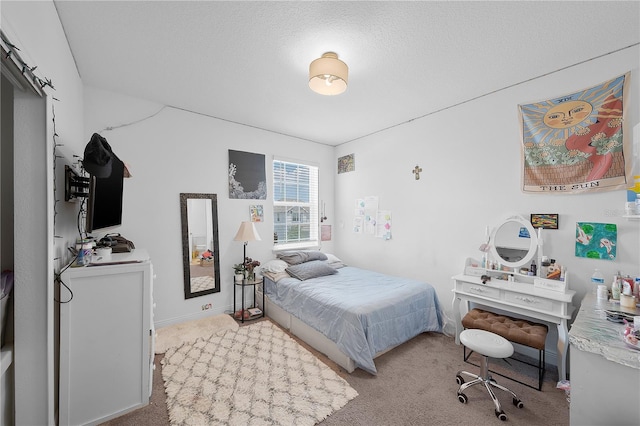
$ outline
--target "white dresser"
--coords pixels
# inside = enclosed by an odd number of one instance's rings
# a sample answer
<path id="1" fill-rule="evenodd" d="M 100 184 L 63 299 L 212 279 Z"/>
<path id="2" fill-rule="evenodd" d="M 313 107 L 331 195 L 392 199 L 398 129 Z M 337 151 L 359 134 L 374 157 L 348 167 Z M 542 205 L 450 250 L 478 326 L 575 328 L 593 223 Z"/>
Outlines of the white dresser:
<path id="1" fill-rule="evenodd" d="M 484 284 L 480 277 L 461 274 L 453 277 L 454 285 L 453 311 L 456 325 L 456 343 L 459 344 L 459 335 L 462 330 L 460 303 L 465 302 L 465 314 L 469 309 L 469 302 L 472 302 L 530 318 L 556 324 L 558 332 L 557 348 L 558 352 L 558 372 L 561 381 L 567 378 L 566 359 L 568 343 L 568 329 L 567 322 L 571 317 L 573 309 L 572 301 L 575 291 L 571 290 L 561 292 L 537 288 L 532 283 L 518 282 L 498 279 L 494 276 Z M 499 274 L 505 274 L 502 272 L 494 271 Z"/>
<path id="2" fill-rule="evenodd" d="M 148 253 L 140 248 L 129 253 L 113 254 L 109 260 L 97 265 L 67 268 L 61 276 L 60 295 L 60 349 L 59 425 L 98 424 L 148 404 L 152 387 L 155 331 L 153 324 L 153 272 Z"/>

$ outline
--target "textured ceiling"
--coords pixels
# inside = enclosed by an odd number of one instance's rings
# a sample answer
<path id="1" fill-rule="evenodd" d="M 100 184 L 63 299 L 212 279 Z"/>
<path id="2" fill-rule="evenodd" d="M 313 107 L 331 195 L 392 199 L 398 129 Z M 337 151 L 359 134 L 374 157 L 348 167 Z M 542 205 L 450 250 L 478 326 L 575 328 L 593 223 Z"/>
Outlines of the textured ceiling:
<path id="1" fill-rule="evenodd" d="M 459 103 L 564 68 L 640 42 L 640 3 L 603 1 L 465 2 L 366 2 L 176 1 L 54 1 L 84 84 L 153 101 L 167 105 L 333 146 L 424 116 Z M 308 88 L 308 64 L 326 51 L 335 51 L 349 66 L 349 87 L 343 95 L 330 97 L 318 95 Z"/>

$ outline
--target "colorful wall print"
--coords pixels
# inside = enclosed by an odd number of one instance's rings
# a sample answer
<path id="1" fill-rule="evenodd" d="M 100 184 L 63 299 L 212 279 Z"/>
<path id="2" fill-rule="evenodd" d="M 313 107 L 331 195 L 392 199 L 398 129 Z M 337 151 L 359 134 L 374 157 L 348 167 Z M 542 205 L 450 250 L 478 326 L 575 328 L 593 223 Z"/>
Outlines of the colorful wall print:
<path id="1" fill-rule="evenodd" d="M 251 205 L 250 208 L 250 212 L 251 222 L 263 222 L 264 220 L 263 205 Z"/>
<path id="2" fill-rule="evenodd" d="M 229 177 L 229 199 L 266 199 L 267 195 L 267 191 L 265 165 L 265 155 L 232 150 L 229 150 L 229 167 L 228 171 Z"/>
<path id="3" fill-rule="evenodd" d="M 576 225 L 576 231 L 575 256 L 596 259 L 615 260 L 616 256 L 617 236 L 617 224 L 608 224 L 588 222 L 578 222 Z"/>
<path id="4" fill-rule="evenodd" d="M 630 72 L 608 81 L 581 91 L 534 103 L 519 105 L 519 118 L 521 131 L 522 191 L 532 193 L 574 193 L 621 189 L 627 186 L 631 177 L 632 158 L 631 133 L 623 129 L 630 99 L 628 95 Z"/>
<path id="5" fill-rule="evenodd" d="M 355 170 L 355 154 L 348 154 L 350 155 L 343 156 L 338 158 L 338 174 L 349 172 L 351 172 Z"/>
<path id="6" fill-rule="evenodd" d="M 376 233 L 376 237 L 381 238 L 385 240 L 391 240 L 391 233 L 392 223 L 391 218 L 392 216 L 391 211 L 385 210 L 380 210 L 377 212 Z"/>

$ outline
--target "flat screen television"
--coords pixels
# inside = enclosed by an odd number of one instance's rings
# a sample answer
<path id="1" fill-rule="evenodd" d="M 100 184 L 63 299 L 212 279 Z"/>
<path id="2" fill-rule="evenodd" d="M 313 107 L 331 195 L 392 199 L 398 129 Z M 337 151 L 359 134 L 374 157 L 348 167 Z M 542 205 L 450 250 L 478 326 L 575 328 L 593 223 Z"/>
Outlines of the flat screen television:
<path id="1" fill-rule="evenodd" d="M 91 175 L 89 194 L 87 204 L 87 211 L 85 229 L 87 233 L 102 229 L 122 225 L 123 190 L 124 164 L 120 159 L 114 158 L 112 164 L 112 171 L 110 176 L 105 178 L 101 178 Z"/>

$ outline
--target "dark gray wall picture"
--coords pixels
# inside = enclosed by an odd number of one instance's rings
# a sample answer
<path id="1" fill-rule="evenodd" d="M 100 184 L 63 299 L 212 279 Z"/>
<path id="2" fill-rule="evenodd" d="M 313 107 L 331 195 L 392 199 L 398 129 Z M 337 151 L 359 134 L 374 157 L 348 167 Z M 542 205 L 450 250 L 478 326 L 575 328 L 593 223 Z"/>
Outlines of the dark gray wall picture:
<path id="1" fill-rule="evenodd" d="M 265 166 L 265 155 L 232 150 L 229 150 L 229 197 L 232 199 L 258 199 L 265 200 L 267 196 L 267 192 Z"/>

